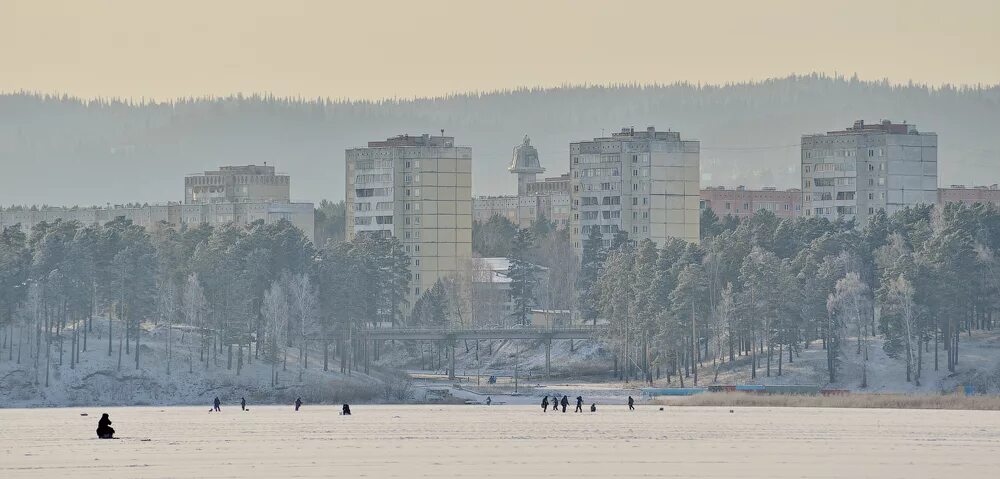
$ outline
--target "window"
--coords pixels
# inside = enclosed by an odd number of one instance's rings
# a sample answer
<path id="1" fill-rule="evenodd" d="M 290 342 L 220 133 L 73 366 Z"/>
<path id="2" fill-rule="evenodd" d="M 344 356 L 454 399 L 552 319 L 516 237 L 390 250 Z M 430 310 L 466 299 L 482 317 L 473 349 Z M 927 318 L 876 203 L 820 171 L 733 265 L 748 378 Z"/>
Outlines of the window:
<path id="1" fill-rule="evenodd" d="M 812 187 L 812 181 L 807 179 L 805 183 L 807 184 L 805 185 L 807 188 Z"/>
<path id="2" fill-rule="evenodd" d="M 633 197 L 632 200 L 632 204 L 633 206 L 637 206 L 638 204 L 638 199 L 637 197 Z"/>
<path id="3" fill-rule="evenodd" d="M 878 185 L 880 186 L 884 186 L 885 184 L 885 178 L 879 178 L 878 181 Z"/>
<path id="4" fill-rule="evenodd" d="M 869 193 L 868 196 L 868 200 L 873 200 L 873 195 L 874 197 L 873 193 Z"/>
<path id="5" fill-rule="evenodd" d="M 730 210 L 731 208 L 731 203 L 727 202 L 725 204 L 725 208 L 726 210 Z"/>
<path id="6" fill-rule="evenodd" d="M 419 295 L 420 293 L 420 289 L 421 288 L 418 287 L 414 288 L 414 293 L 415 295 Z"/>

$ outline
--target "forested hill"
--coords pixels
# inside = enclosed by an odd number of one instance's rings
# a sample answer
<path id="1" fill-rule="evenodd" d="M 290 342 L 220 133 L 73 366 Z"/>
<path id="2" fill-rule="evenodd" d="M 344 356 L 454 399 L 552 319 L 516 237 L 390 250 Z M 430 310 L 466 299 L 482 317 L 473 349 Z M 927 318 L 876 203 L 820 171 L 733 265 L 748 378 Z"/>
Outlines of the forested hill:
<path id="1" fill-rule="evenodd" d="M 592 138 L 627 126 L 672 129 L 702 141 L 704 184 L 792 187 L 798 185 L 798 142 L 801 134 L 843 128 L 857 119 L 874 121 L 885 118 L 917 124 L 919 130 L 939 133 L 940 184 L 1000 182 L 1000 85 L 972 88 L 905 86 L 812 75 L 722 86 L 680 84 L 660 86 L 572 87 L 456 95 L 442 98 L 377 102 L 285 99 L 262 96 L 183 100 L 167 103 L 104 100 L 87 102 L 71 98 L 19 93 L 0 95 L 0 205 L 23 204 L 79 205 L 181 200 L 184 174 L 228 164 L 269 163 L 292 175 L 293 198 L 306 200 L 343 198 L 343 149 L 396 134 L 445 133 L 474 148 L 474 191 L 477 195 L 511 192 L 516 184 L 506 171 L 512 149 L 527 133 L 539 150 L 542 163 L 553 176 L 568 170 L 568 142 Z"/>

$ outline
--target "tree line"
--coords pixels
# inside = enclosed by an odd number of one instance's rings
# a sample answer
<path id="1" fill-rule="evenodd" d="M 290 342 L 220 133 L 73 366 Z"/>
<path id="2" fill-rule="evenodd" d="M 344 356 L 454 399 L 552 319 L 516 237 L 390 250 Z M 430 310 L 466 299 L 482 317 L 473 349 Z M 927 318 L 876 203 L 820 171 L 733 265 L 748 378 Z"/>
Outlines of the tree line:
<path id="1" fill-rule="evenodd" d="M 310 350 L 322 350 L 322 369 L 328 370 L 331 360 L 340 359 L 342 371 L 348 372 L 356 365 L 358 352 L 351 332 L 378 323 L 397 324 L 403 320 L 405 297 L 410 282 L 409 261 L 397 239 L 362 235 L 350 242 L 330 240 L 319 249 L 289 222 L 175 228 L 164 223 L 150 232 L 121 218 L 103 225 L 84 225 L 71 221 L 40 223 L 26 233 L 17 226 L 4 229 L 0 238 L 0 333 L 5 359 L 34 366 L 36 383 L 48 385 L 52 364 L 75 368 L 82 352 L 100 350 L 117 362 L 118 370 L 132 362 L 137 370 L 144 366 L 140 346 L 150 330 L 159 329 L 166 337 L 166 373 L 177 363 L 189 369 L 224 367 L 239 374 L 244 365 L 260 359 L 271 363 L 275 382 L 278 367 L 285 371 L 291 348 L 299 355 L 299 369 L 308 367 Z M 188 340 L 177 342 L 178 333 Z"/>
<path id="2" fill-rule="evenodd" d="M 641 378 L 650 382 L 659 375 L 698 383 L 698 367 L 710 363 L 716 379 L 722 368 L 747 368 L 751 377 L 782 375 L 785 362 L 791 363 L 804 348 L 824 349 L 829 383 L 837 382 L 844 359 L 852 355 L 859 366 L 860 386 L 865 388 L 872 341 L 879 337 L 886 353 L 906 364 L 901 374 L 918 385 L 926 368 L 954 370 L 960 361 L 961 335 L 996 327 L 994 316 L 1000 306 L 1000 213 L 995 206 L 951 204 L 943 207 L 917 206 L 889 215 L 879 211 L 865 224 L 812 218 L 780 219 L 765 210 L 742 222 L 732 217 L 720 218 L 710 209 L 702 210 L 700 246 L 673 239 L 660 247 L 648 240 L 632 242 L 623 232 L 607 245 L 594 233 L 584 243 L 579 280 L 580 315 L 586 320 L 608 322 L 607 342 L 615 352 L 616 374 L 624 378 Z"/>

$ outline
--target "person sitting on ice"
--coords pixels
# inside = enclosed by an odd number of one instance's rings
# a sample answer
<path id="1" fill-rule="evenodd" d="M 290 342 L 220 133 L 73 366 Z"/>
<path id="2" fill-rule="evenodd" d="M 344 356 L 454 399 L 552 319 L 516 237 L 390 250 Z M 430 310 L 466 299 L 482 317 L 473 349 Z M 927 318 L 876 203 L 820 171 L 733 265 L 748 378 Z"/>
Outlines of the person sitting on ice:
<path id="1" fill-rule="evenodd" d="M 486 399 L 486 405 L 491 405 L 492 401 L 491 397 L 489 395 Z"/>
<path id="2" fill-rule="evenodd" d="M 596 412 L 597 408 L 596 407 L 596 403 L 592 403 L 592 405 L 590 407 L 590 412 Z"/>
<path id="3" fill-rule="evenodd" d="M 342 412 L 341 414 L 345 416 L 347 415 L 351 415 L 351 411 L 349 405 L 347 404 L 343 404 L 342 408 Z"/>
<path id="4" fill-rule="evenodd" d="M 100 439 L 113 439 L 115 431 L 111 426 L 112 423 L 107 413 L 104 413 L 99 421 L 98 426 L 96 431 L 97 435 Z"/>

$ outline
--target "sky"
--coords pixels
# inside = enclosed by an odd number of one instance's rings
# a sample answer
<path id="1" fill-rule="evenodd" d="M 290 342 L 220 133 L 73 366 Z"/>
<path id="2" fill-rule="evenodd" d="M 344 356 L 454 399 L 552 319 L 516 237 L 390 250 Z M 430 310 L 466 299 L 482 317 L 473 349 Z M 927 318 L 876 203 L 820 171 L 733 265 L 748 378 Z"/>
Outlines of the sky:
<path id="1" fill-rule="evenodd" d="M 459 92 L 570 84 L 695 82 L 719 84 L 814 72 L 905 82 L 966 84 L 999 83 L 1000 0 L 863 0 L 648 1 L 606 2 L 591 0 L 402 1 L 216 0 L 0 0 L 0 92 L 29 91 L 79 96 L 166 100 L 179 97 L 259 93 L 308 98 L 370 99 L 436 96 Z"/>

